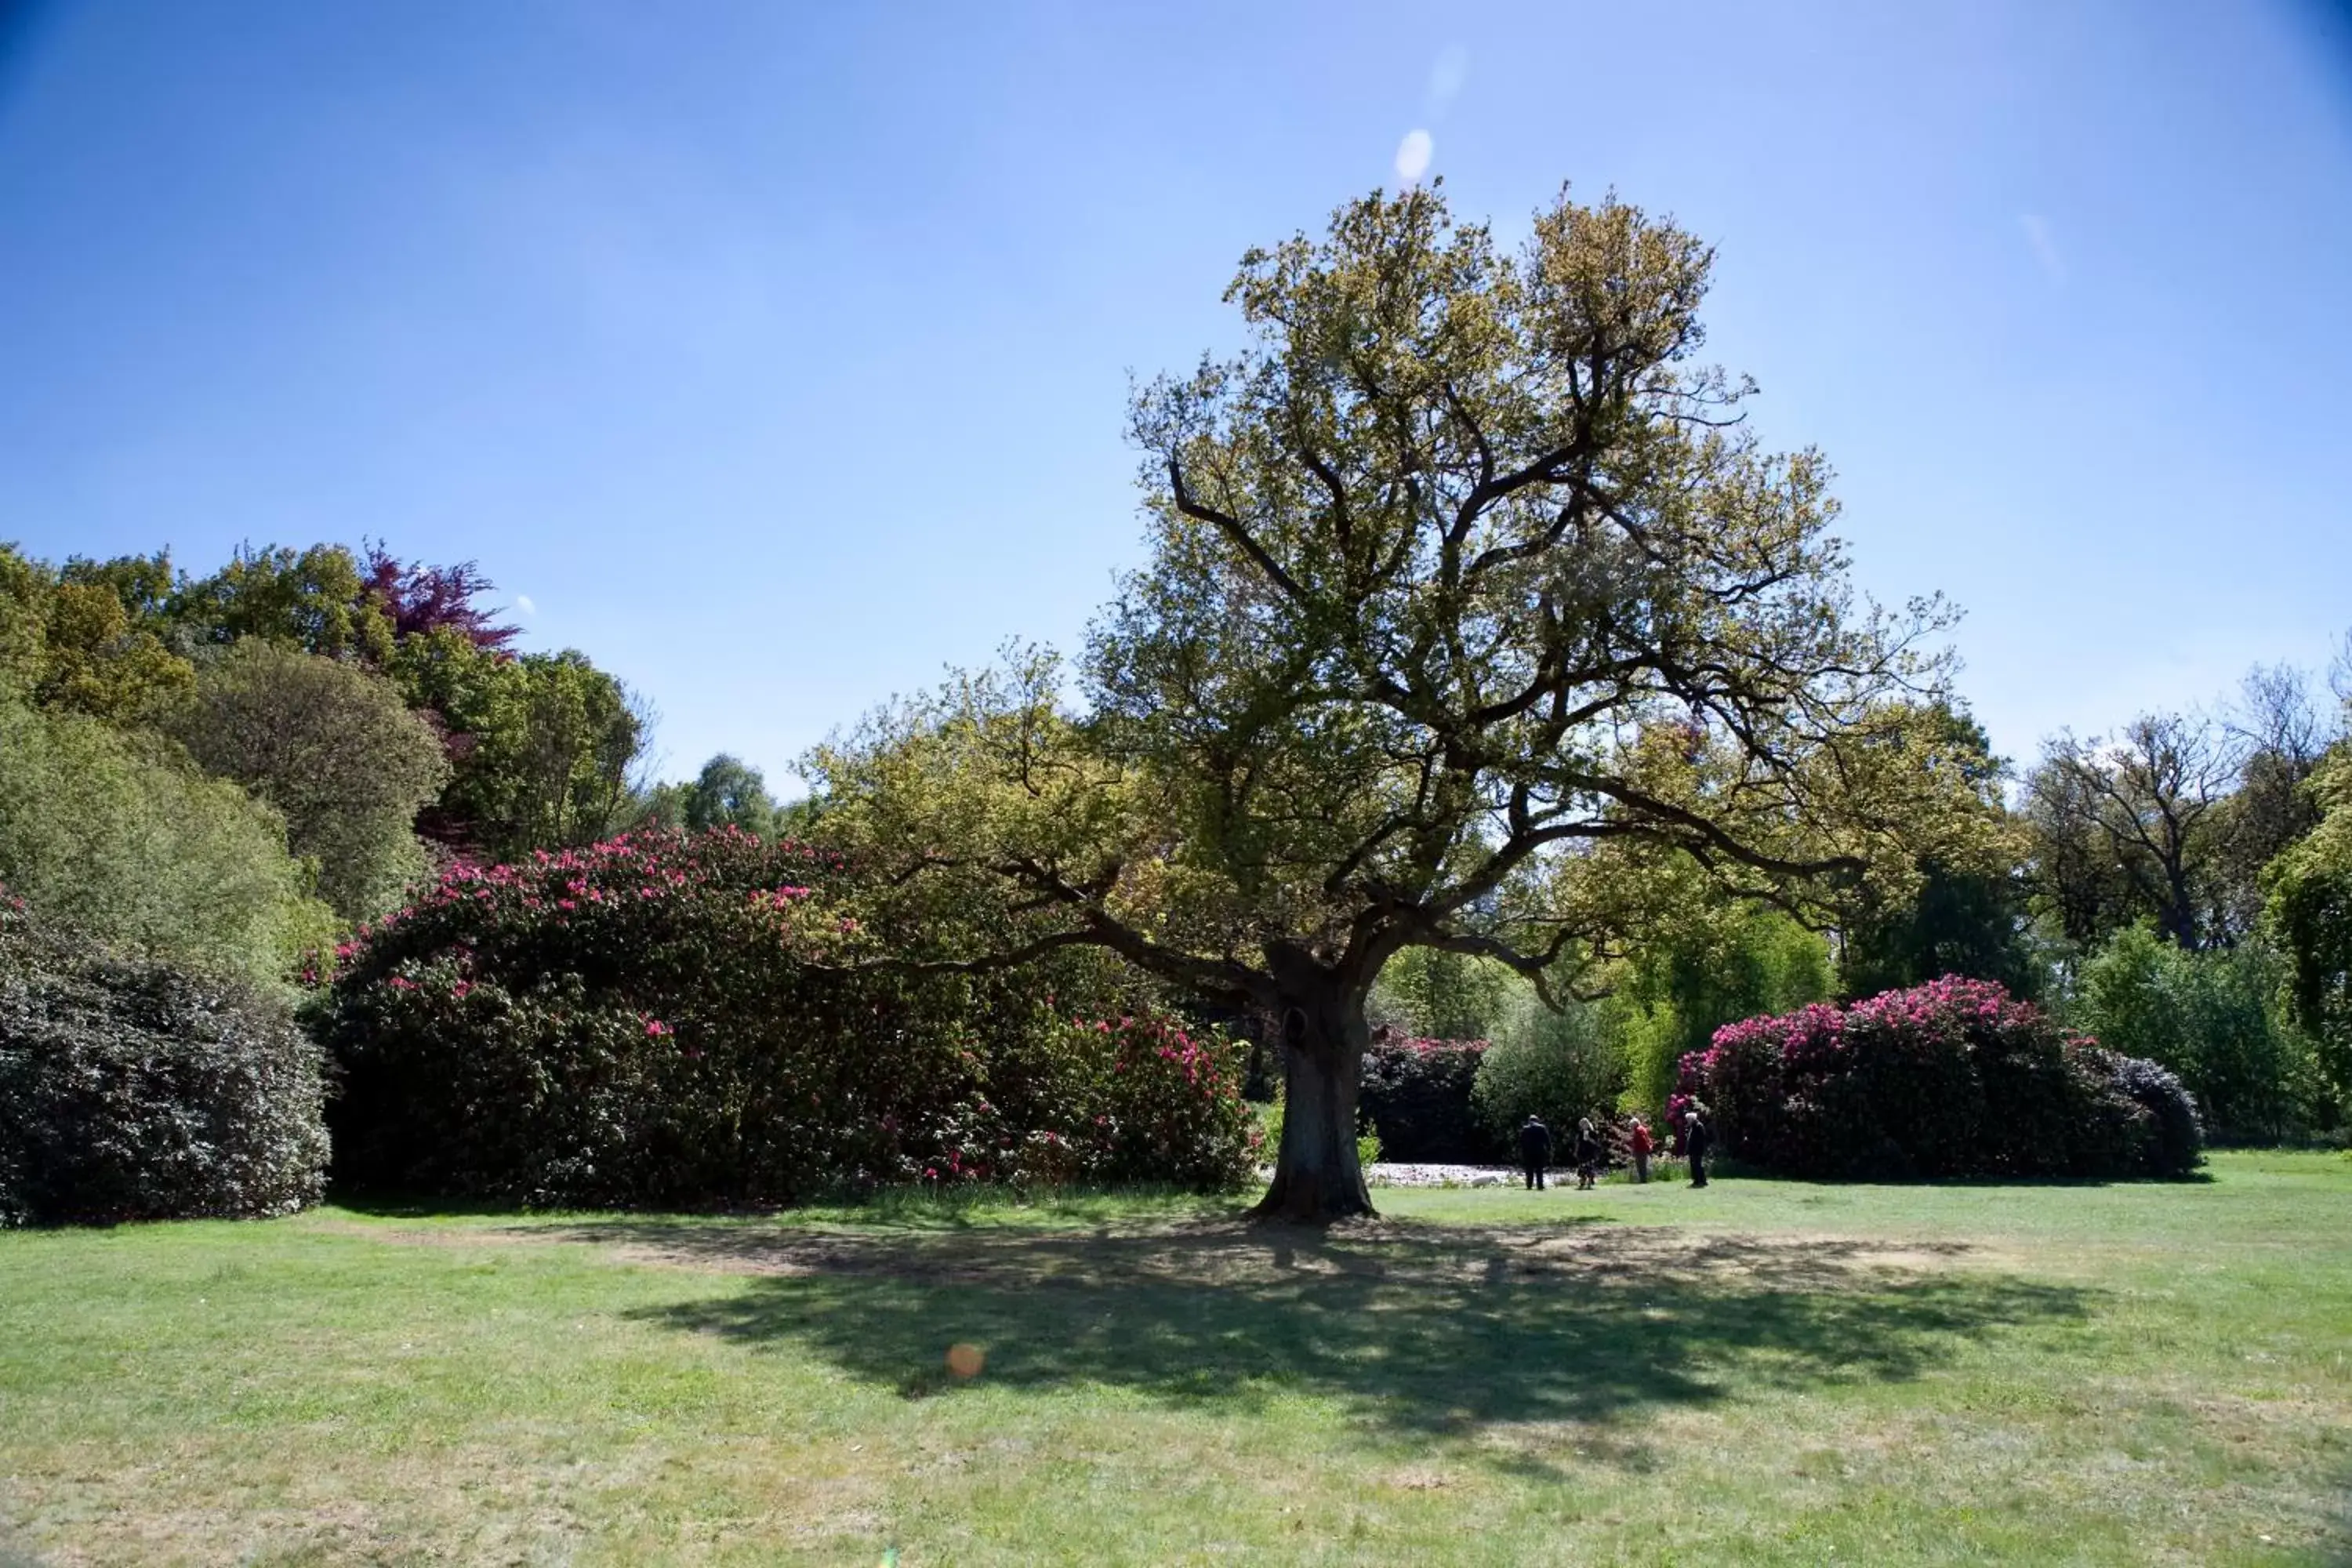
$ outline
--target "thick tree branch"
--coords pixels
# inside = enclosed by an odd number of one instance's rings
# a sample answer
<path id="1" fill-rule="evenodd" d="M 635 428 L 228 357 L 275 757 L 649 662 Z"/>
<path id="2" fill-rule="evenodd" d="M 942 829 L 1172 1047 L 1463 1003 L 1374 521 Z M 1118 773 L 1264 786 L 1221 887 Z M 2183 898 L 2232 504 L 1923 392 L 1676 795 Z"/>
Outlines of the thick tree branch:
<path id="1" fill-rule="evenodd" d="M 1290 599 L 1303 606 L 1308 600 L 1306 592 L 1267 552 L 1238 520 L 1219 509 L 1208 505 L 1191 496 L 1184 484 L 1180 460 L 1171 455 L 1167 464 L 1174 501 L 1183 515 L 1216 527 L 1239 547 L 1258 569 Z"/>

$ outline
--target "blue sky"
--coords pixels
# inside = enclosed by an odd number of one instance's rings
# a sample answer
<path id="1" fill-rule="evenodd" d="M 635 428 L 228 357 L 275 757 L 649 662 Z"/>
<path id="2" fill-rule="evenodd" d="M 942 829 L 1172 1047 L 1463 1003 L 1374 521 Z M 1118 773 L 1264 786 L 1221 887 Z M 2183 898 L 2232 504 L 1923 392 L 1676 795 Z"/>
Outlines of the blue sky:
<path id="1" fill-rule="evenodd" d="M 1672 214 L 1719 247 L 1710 349 L 1764 388 L 1754 414 L 1768 440 L 1830 454 L 1863 586 L 1891 601 L 1940 588 L 1964 606 L 1962 688 L 2004 752 L 2024 760 L 2059 726 L 2096 731 L 2146 707 L 2210 700 L 2256 660 L 2320 664 L 2352 621 L 2343 368 L 2352 364 L 2352 26 L 2317 0 L 1801 5 L 819 6 L 562 3 L 446 5 L 112 0 L 41 7 L 0 26 L 0 535 L 49 558 L 155 549 L 207 570 L 238 543 L 381 537 L 409 557 L 478 560 L 523 611 L 532 646 L 580 646 L 655 700 L 668 773 L 733 749 L 786 784 L 793 758 L 832 729 L 1015 636 L 1072 647 L 1139 540 L 1121 426 L 1127 383 L 1234 341 L 1220 294 L 1242 250 L 1307 226 L 1396 173 L 1401 143 L 1420 130 L 1457 208 L 1516 237 L 1563 179 Z"/>

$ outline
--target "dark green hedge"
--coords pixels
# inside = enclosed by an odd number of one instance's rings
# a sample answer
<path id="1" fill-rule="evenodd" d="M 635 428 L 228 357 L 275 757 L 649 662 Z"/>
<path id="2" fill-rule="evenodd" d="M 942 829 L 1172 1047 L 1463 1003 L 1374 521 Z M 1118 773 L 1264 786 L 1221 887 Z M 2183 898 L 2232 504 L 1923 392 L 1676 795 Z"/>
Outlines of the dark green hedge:
<path id="1" fill-rule="evenodd" d="M 1503 1158 L 1505 1144 L 1474 1112 L 1472 1094 L 1480 1064 L 1489 1044 L 1484 1040 L 1448 1040 L 1390 1036 L 1377 1039 L 1363 1059 L 1359 1104 L 1381 1139 L 1382 1159 L 1403 1162 L 1467 1163 Z"/>
<path id="2" fill-rule="evenodd" d="M 110 952 L 89 940 L 30 921 L 18 901 L 0 894 L 0 1225 L 46 1225 L 194 1217 L 247 1217 L 290 1212 L 318 1199 L 327 1162 L 321 1055 L 280 1004 L 243 983 Z"/>

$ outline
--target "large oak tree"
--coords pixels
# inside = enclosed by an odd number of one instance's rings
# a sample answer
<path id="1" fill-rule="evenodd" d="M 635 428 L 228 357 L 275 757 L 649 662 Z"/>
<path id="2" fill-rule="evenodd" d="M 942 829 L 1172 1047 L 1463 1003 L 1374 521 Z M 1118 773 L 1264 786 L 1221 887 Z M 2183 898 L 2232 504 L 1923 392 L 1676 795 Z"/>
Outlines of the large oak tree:
<path id="1" fill-rule="evenodd" d="M 1889 616 L 1852 594 L 1822 458 L 1767 452 L 1739 421 L 1748 387 L 1699 359 L 1711 250 L 1688 233 L 1617 201 L 1550 205 L 1515 257 L 1483 226 L 1454 222 L 1439 190 L 1409 190 L 1346 205 L 1324 235 L 1248 254 L 1228 294 L 1249 328 L 1242 352 L 1139 388 L 1132 410 L 1150 554 L 1092 630 L 1075 704 L 1060 664 L 1036 653 L 888 711 L 812 759 L 829 831 L 869 858 L 898 896 L 890 942 L 919 941 L 924 908 L 1001 909 L 990 948 L 928 954 L 938 964 L 993 965 L 1067 943 L 1097 943 L 1203 997 L 1269 1010 L 1283 1020 L 1288 1112 L 1265 1214 L 1318 1220 L 1370 1211 L 1353 1138 L 1368 990 L 1388 959 L 1412 945 L 1493 957 L 1547 986 L 1569 982 L 1632 918 L 1612 890 L 1643 885 L 1642 864 L 1680 858 L 1726 891 L 1819 914 L 1877 865 L 1908 875 L 1925 802 L 1968 787 L 1938 757 L 1915 641 L 1937 617 L 1932 604 Z"/>

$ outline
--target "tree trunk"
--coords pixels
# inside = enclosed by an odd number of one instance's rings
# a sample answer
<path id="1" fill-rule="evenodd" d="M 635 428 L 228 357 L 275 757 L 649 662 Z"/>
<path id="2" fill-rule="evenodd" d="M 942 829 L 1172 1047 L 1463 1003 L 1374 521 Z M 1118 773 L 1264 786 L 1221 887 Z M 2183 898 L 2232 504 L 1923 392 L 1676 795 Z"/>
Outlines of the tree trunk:
<path id="1" fill-rule="evenodd" d="M 1363 1054 L 1369 1043 L 1362 986 L 1333 984 L 1286 985 L 1280 1013 L 1284 1036 L 1285 1109 L 1282 1138 L 1271 1188 L 1252 1212 L 1255 1217 L 1315 1224 L 1374 1213 L 1356 1149 L 1357 1104 Z"/>
<path id="2" fill-rule="evenodd" d="M 2196 903 L 2185 863 L 2177 854 L 2167 856 L 2164 864 L 2168 898 L 2158 923 L 2183 952 L 2198 951 L 2200 947 Z"/>

